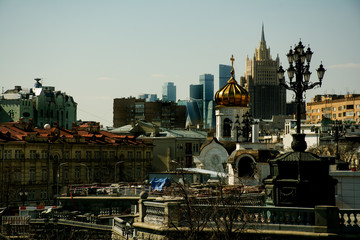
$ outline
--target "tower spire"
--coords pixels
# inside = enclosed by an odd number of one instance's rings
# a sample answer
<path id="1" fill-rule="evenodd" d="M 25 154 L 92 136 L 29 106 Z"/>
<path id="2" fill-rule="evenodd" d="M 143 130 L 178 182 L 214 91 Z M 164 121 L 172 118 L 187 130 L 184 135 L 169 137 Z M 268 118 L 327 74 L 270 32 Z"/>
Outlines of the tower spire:
<path id="1" fill-rule="evenodd" d="M 261 42 L 265 42 L 264 29 L 264 25 L 262 22 L 262 29 L 261 38 Z"/>

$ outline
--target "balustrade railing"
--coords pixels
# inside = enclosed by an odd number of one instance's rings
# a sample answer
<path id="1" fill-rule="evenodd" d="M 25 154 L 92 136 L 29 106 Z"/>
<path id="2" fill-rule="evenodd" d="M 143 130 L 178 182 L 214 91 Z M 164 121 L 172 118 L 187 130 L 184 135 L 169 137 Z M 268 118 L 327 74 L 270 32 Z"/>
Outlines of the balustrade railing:
<path id="1" fill-rule="evenodd" d="M 339 212 L 340 223 L 341 231 L 345 233 L 360 233 L 360 209 L 340 209 Z"/>
<path id="2" fill-rule="evenodd" d="M 144 202 L 145 208 L 145 213 L 144 222 L 150 223 L 153 224 L 159 224 L 161 225 L 165 223 L 165 210 L 166 206 L 165 203 L 159 202 Z"/>

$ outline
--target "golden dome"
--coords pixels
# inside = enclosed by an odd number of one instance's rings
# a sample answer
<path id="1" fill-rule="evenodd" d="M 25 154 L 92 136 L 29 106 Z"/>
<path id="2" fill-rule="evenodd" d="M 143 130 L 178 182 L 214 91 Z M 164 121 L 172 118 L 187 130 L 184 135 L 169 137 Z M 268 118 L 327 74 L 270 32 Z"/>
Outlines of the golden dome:
<path id="1" fill-rule="evenodd" d="M 231 59 L 232 63 L 231 77 L 228 81 L 226 85 L 216 92 L 215 96 L 215 100 L 218 105 L 227 106 L 232 106 L 247 107 L 247 106 L 250 101 L 250 96 L 247 90 L 240 86 L 234 78 L 234 72 L 233 65 L 234 59 L 232 55 Z"/>

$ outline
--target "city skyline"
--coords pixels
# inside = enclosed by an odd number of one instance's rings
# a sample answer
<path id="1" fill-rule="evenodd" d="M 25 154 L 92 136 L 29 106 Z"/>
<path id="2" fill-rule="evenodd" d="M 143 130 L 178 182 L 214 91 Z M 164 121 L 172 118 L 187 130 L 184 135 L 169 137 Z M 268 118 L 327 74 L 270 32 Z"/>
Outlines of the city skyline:
<path id="1" fill-rule="evenodd" d="M 78 119 L 98 121 L 105 126 L 112 126 L 114 98 L 137 96 L 142 93 L 156 94 L 161 96 L 163 82 L 173 82 L 177 87 L 177 99 L 185 99 L 189 97 L 189 85 L 198 83 L 199 76 L 203 74 L 212 74 L 217 84 L 219 76 L 219 64 L 229 65 L 231 54 L 235 57 L 234 67 L 237 82 L 244 73 L 246 57 L 252 58 L 260 40 L 262 23 L 264 24 L 265 38 L 273 58 L 279 54 L 281 64 L 287 67 L 286 52 L 301 39 L 305 47 L 309 45 L 314 53 L 311 64 L 312 80 L 317 80 L 316 69 L 322 61 L 326 71 L 322 87 L 307 93 L 307 103 L 316 94 L 335 94 L 360 93 L 359 75 L 360 69 L 360 2 L 356 1 L 251 1 L 198 1 L 194 2 L 146 1 L 50 1 L 39 0 L 27 1 L 14 1 L 0 0 L 0 48 L 2 55 L 0 59 L 0 86 L 5 90 L 20 86 L 27 88 L 33 87 L 35 78 L 43 78 L 43 86 L 53 86 L 58 90 L 71 95 L 78 104 Z M 292 99 L 292 93 L 288 92 L 288 100 Z M 218 90 L 216 83 L 213 91 Z"/>

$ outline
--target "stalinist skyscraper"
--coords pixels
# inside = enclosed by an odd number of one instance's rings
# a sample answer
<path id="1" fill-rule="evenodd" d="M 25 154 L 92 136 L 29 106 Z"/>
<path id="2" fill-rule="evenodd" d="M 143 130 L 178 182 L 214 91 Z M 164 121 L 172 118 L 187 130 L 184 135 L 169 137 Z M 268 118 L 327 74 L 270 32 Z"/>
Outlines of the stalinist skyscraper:
<path id="1" fill-rule="evenodd" d="M 251 113 L 254 118 L 271 119 L 273 115 L 286 115 L 286 89 L 279 86 L 279 80 L 278 82 L 277 72 L 279 65 L 279 56 L 274 61 L 270 54 L 270 48 L 267 49 L 264 32 L 264 26 L 262 25 L 261 39 L 259 44 L 259 48 L 255 49 L 255 53 L 252 59 L 247 58 L 246 63 L 245 76 L 241 77 L 240 84 L 247 89 L 250 95 L 250 104 Z"/>

